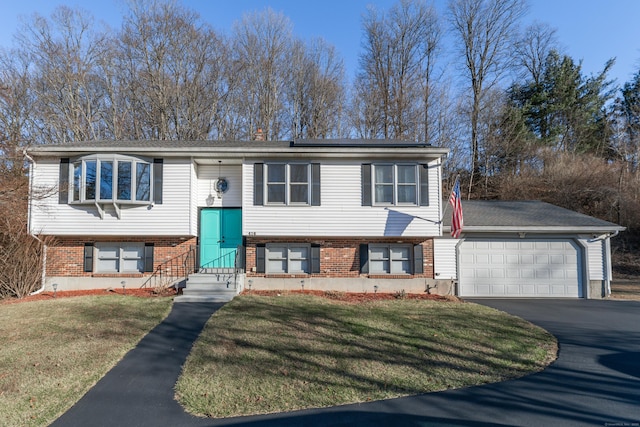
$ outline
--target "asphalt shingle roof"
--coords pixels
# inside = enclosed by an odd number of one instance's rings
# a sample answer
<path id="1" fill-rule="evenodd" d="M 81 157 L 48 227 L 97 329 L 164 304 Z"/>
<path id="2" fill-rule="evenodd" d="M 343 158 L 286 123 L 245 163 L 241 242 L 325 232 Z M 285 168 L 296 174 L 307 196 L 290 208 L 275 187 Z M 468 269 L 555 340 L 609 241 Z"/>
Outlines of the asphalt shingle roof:
<path id="1" fill-rule="evenodd" d="M 581 229 L 599 231 L 606 229 L 617 230 L 623 230 L 623 228 L 613 223 L 540 201 L 512 201 L 480 200 L 466 200 L 461 203 L 463 207 L 464 227 L 465 231 L 499 231 L 506 228 L 516 230 L 520 227 L 523 231 L 536 229 L 573 230 Z M 447 203 L 442 224 L 448 228 L 451 224 L 451 206 Z"/>

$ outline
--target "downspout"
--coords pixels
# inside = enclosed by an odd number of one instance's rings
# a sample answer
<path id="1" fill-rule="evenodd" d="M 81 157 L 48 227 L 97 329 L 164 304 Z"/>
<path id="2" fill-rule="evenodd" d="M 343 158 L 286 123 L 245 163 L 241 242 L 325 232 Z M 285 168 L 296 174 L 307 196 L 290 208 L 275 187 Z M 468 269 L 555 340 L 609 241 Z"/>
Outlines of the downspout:
<path id="1" fill-rule="evenodd" d="M 37 290 L 30 293 L 29 295 L 36 295 L 41 293 L 45 290 L 46 282 L 47 248 L 48 250 L 47 246 L 44 241 L 34 234 L 31 233 L 31 223 L 32 201 L 32 197 L 30 193 L 29 195 L 28 216 L 27 221 L 28 233 L 35 239 L 42 244 L 43 248 L 43 264 L 41 276 L 41 287 Z M 29 193 L 32 189 L 33 179 L 33 166 L 36 164 L 33 158 L 27 154 L 26 149 L 24 149 L 23 152 L 24 157 L 30 162 L 29 169 Z"/>
<path id="2" fill-rule="evenodd" d="M 607 255 L 607 263 L 608 261 L 607 270 L 607 297 L 611 296 L 612 291 L 611 290 L 612 268 L 611 252 L 610 239 L 618 235 L 620 231 L 616 230 L 613 234 L 609 235 L 606 239 L 605 244 Z"/>

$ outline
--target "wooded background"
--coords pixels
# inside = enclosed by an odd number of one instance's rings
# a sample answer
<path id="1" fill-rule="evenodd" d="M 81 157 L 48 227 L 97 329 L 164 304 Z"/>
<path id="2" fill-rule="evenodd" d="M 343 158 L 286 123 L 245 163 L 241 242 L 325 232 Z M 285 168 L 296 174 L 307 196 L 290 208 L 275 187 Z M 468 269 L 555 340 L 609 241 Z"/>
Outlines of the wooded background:
<path id="1" fill-rule="evenodd" d="M 640 229 L 639 177 L 640 123 L 640 69 L 630 81 L 617 86 L 606 77 L 614 60 L 608 61 L 596 75 L 584 75 L 579 59 L 564 54 L 554 29 L 543 23 L 521 27 L 526 8 L 525 0 L 450 0 L 447 9 L 439 13 L 430 3 L 420 0 L 400 0 L 388 10 L 363 9 L 362 44 L 356 76 L 348 80 L 340 53 L 323 39 L 304 41 L 295 36 L 290 19 L 269 9 L 246 14 L 228 35 L 217 31 L 194 12 L 172 1 L 132 1 L 119 29 L 100 29 L 86 11 L 61 6 L 49 17 L 34 15 L 17 33 L 14 45 L 0 51 L 0 209 L 4 223 L 0 227 L 0 295 L 25 293 L 14 289 L 18 275 L 28 291 L 39 283 L 39 266 L 32 263 L 30 274 L 11 272 L 19 249 L 41 251 L 40 244 L 26 233 L 27 167 L 22 150 L 31 145 L 80 141 L 119 140 L 252 140 L 259 128 L 266 140 L 288 140 L 298 138 L 378 138 L 422 141 L 452 150 L 444 166 L 444 194 L 448 194 L 455 178 L 461 176 L 464 198 L 541 200 L 623 225 L 629 230 L 616 239 L 616 251 L 629 255 L 637 251 L 635 235 Z M 452 37 L 453 45 L 443 44 L 444 31 Z M 637 263 L 628 257 L 627 266 L 631 271 Z"/>

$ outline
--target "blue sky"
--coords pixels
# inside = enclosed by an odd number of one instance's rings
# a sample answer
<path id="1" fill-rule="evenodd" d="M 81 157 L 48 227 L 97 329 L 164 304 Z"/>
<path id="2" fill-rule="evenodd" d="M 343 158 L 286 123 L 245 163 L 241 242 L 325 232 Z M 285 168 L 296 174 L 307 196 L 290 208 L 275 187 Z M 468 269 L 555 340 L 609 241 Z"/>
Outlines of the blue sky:
<path id="1" fill-rule="evenodd" d="M 529 12 L 524 22 L 538 21 L 547 23 L 557 29 L 557 36 L 565 51 L 576 60 L 582 60 L 584 73 L 590 74 L 599 72 L 609 58 L 616 57 L 616 64 L 608 76 L 621 84 L 629 80 L 640 67 L 640 0 L 529 0 Z M 369 3 L 383 10 L 388 9 L 396 0 L 181 0 L 182 4 L 196 11 L 217 30 L 228 33 L 235 22 L 246 12 L 263 9 L 268 6 L 290 18 L 296 35 L 304 39 L 322 37 L 335 46 L 344 59 L 348 74 L 351 78 L 357 67 L 361 41 L 361 17 Z M 19 27 L 19 17 L 28 16 L 35 12 L 47 17 L 57 5 L 78 6 L 91 12 L 97 21 L 101 20 L 116 28 L 120 25 L 126 6 L 124 0 L 3 0 L 2 11 L 0 15 L 0 47 L 9 48 L 12 44 L 12 39 Z M 448 0 L 435 0 L 434 4 L 439 14 L 444 14 Z"/>

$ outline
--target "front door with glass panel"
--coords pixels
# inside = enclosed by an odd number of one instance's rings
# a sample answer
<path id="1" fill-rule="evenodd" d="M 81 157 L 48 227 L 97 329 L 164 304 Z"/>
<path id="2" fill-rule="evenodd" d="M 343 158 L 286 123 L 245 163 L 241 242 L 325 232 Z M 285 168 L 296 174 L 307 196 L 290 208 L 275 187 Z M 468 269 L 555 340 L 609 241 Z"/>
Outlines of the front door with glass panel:
<path id="1" fill-rule="evenodd" d="M 242 244 L 242 222 L 241 209 L 206 208 L 201 210 L 200 217 L 200 268 L 232 268 L 234 265 L 237 247 Z"/>

